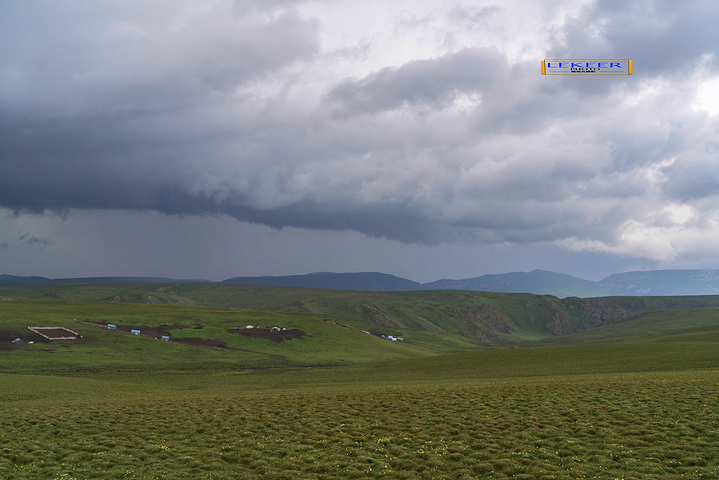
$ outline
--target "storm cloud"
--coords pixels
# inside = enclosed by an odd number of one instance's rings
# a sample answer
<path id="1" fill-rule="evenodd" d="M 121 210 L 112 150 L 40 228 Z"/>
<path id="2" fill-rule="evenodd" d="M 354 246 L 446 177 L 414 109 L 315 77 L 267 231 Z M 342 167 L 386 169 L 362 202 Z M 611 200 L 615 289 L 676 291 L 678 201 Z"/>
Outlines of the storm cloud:
<path id="1" fill-rule="evenodd" d="M 719 106 L 699 98 L 700 89 L 717 78 L 719 6 L 712 2 L 539 2 L 527 9 L 522 2 L 482 2 L 473 8 L 448 2 L 370 3 L 217 1 L 213 2 L 45 2 L 35 0 L 0 4 L 0 206 L 17 215 L 72 213 L 79 211 L 137 211 L 183 216 L 223 216 L 270 227 L 349 232 L 411 244 L 552 244 L 567 249 L 667 260 L 708 248 L 696 239 L 719 232 Z M 631 58 L 636 74 L 624 77 L 543 77 L 538 68 L 543 58 Z"/>

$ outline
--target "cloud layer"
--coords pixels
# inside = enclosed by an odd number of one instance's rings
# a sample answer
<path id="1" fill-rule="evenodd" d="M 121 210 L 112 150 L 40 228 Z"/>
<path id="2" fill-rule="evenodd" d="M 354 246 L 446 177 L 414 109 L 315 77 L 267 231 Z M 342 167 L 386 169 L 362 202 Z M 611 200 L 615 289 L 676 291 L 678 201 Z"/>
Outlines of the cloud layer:
<path id="1" fill-rule="evenodd" d="M 360 232 L 368 236 L 419 244 L 553 243 L 572 250 L 604 252 L 663 260 L 719 248 L 704 241 L 719 233 L 719 119 L 702 87 L 718 77 L 719 31 L 715 28 L 719 7 L 711 1 L 657 2 L 539 2 L 529 9 L 523 2 L 416 2 L 389 6 L 384 2 L 231 2 L 122 2 L 115 4 L 78 2 L 6 2 L 0 6 L 0 206 L 21 214 L 81 210 L 135 210 L 177 215 L 219 215 L 278 228 Z M 588 58 L 633 58 L 636 74 L 628 77 L 543 77 L 538 73 L 541 58 Z"/>

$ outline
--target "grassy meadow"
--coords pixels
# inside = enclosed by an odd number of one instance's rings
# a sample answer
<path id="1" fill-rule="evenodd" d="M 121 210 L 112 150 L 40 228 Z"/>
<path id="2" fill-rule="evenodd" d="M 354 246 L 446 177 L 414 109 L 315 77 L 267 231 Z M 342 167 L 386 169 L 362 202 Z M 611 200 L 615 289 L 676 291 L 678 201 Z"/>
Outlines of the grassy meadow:
<path id="1" fill-rule="evenodd" d="M 213 284 L 100 283 L 65 281 L 30 285 L 12 285 L 0 287 L 0 297 L 33 299 L 46 302 L 71 301 L 110 302 L 115 305 L 120 303 L 184 305 L 255 310 L 310 317 L 328 318 L 358 329 L 417 339 L 416 343 L 436 354 L 473 350 L 480 346 L 515 343 L 544 339 L 613 323 L 634 314 L 647 311 L 647 302 L 634 296 L 634 302 L 624 299 L 623 308 L 618 305 L 617 297 L 602 299 L 557 298 L 549 295 L 456 291 L 378 292 Z M 719 306 L 719 297 L 697 297 L 697 307 Z M 667 309 L 666 304 L 656 309 Z"/>
<path id="2" fill-rule="evenodd" d="M 527 341 L 501 345 L 476 345 L 439 328 L 433 332 L 408 327 L 402 332 L 413 341 L 392 342 L 361 332 L 339 302 L 330 312 L 287 313 L 232 308 L 205 300 L 173 305 L 96 301 L 86 298 L 22 298 L 16 290 L 0 289 L 0 329 L 21 332 L 29 326 L 66 326 L 84 336 L 76 341 L 41 342 L 16 347 L 6 341 L 0 347 L 0 479 L 474 479 L 485 478 L 562 479 L 719 478 L 719 312 L 711 299 L 698 302 L 698 308 L 644 311 L 611 324 L 563 336 L 527 335 Z M 240 336 L 231 329 L 248 324 L 296 328 L 310 335 L 280 342 Z M 171 326 L 171 343 L 103 328 L 104 323 L 145 327 Z M 421 319 L 435 318 L 427 304 L 444 311 L 460 307 L 440 295 L 423 298 Z M 498 295 L 493 304 L 498 311 L 511 312 L 538 298 Z M 224 342 L 221 347 L 180 343 L 192 338 Z M 281 290 L 275 302 L 285 302 L 300 294 Z M 417 314 L 407 302 L 403 315 Z"/>

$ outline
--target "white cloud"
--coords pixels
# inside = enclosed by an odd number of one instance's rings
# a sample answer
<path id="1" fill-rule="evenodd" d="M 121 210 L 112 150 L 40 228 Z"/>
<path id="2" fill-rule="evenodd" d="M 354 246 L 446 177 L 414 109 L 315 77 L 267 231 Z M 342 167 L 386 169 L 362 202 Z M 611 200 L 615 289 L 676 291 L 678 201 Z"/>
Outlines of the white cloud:
<path id="1" fill-rule="evenodd" d="M 712 115 L 716 115 L 719 114 L 719 77 L 713 77 L 697 85 L 696 90 L 697 92 L 695 101 L 691 104 L 693 109 L 707 112 Z"/>
<path id="2" fill-rule="evenodd" d="M 619 228 L 616 240 L 612 242 L 606 242 L 588 239 L 568 238 L 556 243 L 572 251 L 593 251 L 645 258 L 655 261 L 670 262 L 688 254 L 701 252 L 707 256 L 714 257 L 719 253 L 719 245 L 715 242 L 719 235 L 719 213 L 709 213 L 700 219 L 696 207 L 686 204 L 669 204 L 649 214 L 642 220 L 628 220 Z"/>

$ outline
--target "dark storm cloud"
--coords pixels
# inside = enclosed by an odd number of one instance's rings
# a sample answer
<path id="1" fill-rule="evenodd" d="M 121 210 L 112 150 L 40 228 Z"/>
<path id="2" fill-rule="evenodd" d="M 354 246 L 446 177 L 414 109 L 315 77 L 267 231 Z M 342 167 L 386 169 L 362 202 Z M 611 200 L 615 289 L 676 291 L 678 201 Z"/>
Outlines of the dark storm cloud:
<path id="1" fill-rule="evenodd" d="M 5 38 L 15 40 L 0 42 L 0 136 L 0 205 L 19 210 L 41 211 L 47 209 L 88 208 L 156 209 L 164 212 L 185 213 L 214 211 L 202 197 L 192 199 L 185 192 L 188 162 L 203 163 L 201 152 L 211 157 L 218 153 L 215 144 L 224 141 L 231 132 L 241 135 L 224 107 L 237 102 L 233 89 L 245 82 L 258 80 L 273 71 L 314 55 L 316 47 L 317 22 L 304 20 L 289 12 L 279 12 L 269 19 L 238 2 L 231 11 L 207 11 L 170 26 L 172 14 L 160 15 L 151 8 L 112 8 L 105 10 L 73 2 L 41 11 L 11 3 L 1 6 Z"/>

